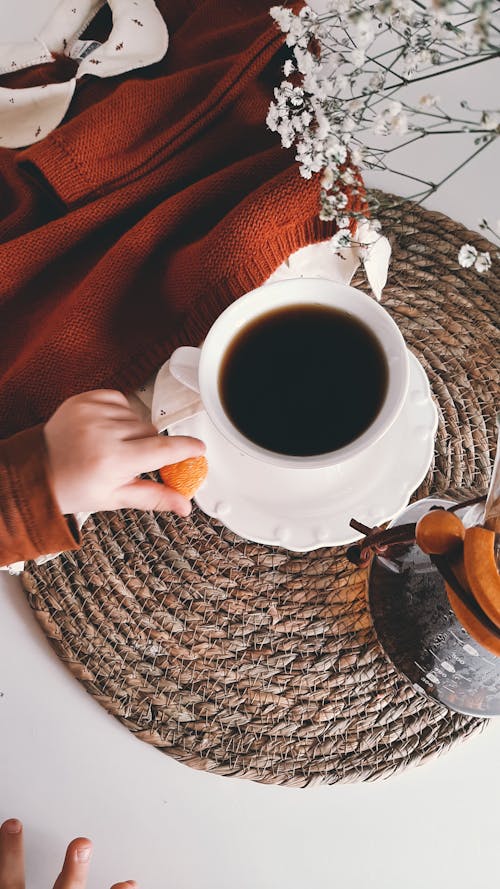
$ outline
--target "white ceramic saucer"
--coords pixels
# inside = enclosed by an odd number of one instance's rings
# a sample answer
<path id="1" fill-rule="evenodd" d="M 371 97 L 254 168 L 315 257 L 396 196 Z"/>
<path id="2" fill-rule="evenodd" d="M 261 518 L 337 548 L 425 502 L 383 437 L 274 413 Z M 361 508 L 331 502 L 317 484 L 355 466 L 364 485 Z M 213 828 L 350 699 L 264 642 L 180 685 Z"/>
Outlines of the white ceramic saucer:
<path id="1" fill-rule="evenodd" d="M 245 538 L 270 545 L 279 545 L 294 551 L 308 551 L 321 547 L 351 543 L 362 536 L 348 526 L 352 517 L 371 526 L 388 521 L 407 505 L 411 495 L 424 478 L 433 458 L 434 440 L 438 418 L 426 374 L 418 360 L 410 353 L 410 378 L 407 398 L 400 414 L 386 434 L 366 451 L 337 466 L 325 469 L 283 469 L 267 465 L 241 453 L 218 432 L 204 411 L 168 426 L 168 433 L 200 437 L 206 443 L 209 468 L 207 479 L 195 497 L 198 506 L 207 514 L 218 519 L 230 529 Z"/>

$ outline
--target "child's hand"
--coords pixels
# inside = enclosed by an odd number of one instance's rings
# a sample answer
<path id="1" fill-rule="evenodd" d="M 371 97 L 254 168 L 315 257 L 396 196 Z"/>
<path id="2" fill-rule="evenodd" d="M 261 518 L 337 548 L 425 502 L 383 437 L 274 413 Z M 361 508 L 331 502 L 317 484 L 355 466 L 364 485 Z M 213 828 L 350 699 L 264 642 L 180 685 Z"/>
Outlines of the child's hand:
<path id="1" fill-rule="evenodd" d="M 93 512 L 131 507 L 146 510 L 172 511 L 182 516 L 188 516 L 192 507 L 188 499 L 160 483 L 136 478 L 139 474 L 155 470 L 165 465 L 203 454 L 206 448 L 200 440 L 185 436 L 166 437 L 158 435 L 154 426 L 140 419 L 131 408 L 124 394 L 113 390 L 95 390 L 71 397 L 60 406 L 46 424 L 44 429 L 55 495 L 62 513 Z"/>
<path id="2" fill-rule="evenodd" d="M 25 889 L 25 877 L 22 823 L 16 819 L 8 819 L 0 828 L 0 889 Z M 77 838 L 69 844 L 61 871 L 54 885 L 54 889 L 84 889 L 87 885 L 87 880 L 92 850 L 91 841 L 85 838 Z M 132 879 L 124 882 L 117 883 L 110 889 L 137 889 L 137 884 Z"/>

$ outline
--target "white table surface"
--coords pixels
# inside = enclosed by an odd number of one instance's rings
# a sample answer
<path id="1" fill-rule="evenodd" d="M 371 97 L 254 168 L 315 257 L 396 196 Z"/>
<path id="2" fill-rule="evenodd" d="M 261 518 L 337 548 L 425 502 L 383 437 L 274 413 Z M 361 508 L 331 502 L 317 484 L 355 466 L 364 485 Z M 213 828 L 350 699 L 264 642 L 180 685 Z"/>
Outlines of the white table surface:
<path id="1" fill-rule="evenodd" d="M 61 665 L 32 616 L 17 579 L 0 574 L 0 818 L 19 816 L 27 828 L 28 889 L 50 889 L 67 840 L 83 834 L 94 839 L 95 851 L 89 889 L 106 889 L 118 879 L 137 878 L 142 889 L 303 889 L 316 886 L 346 889 L 461 889 L 498 885 L 498 805 L 500 801 L 500 719 L 491 721 L 480 735 L 459 744 L 446 755 L 387 780 L 373 783 L 297 790 L 273 787 L 193 771 L 134 738 L 123 726 L 108 715 Z M 498 157 L 491 149 L 435 198 L 434 206 L 476 229 L 479 216 L 499 217 L 498 192 L 490 187 L 496 180 Z M 0 40 L 22 39 L 33 35 L 58 0 L 4 0 L 0 6 Z M 497 105 L 492 67 L 485 65 L 448 86 L 451 95 L 462 88 L 475 98 L 489 91 L 490 107 Z M 419 169 L 432 158 L 420 152 L 407 157 L 407 170 Z M 401 192 L 401 182 L 385 183 Z"/>

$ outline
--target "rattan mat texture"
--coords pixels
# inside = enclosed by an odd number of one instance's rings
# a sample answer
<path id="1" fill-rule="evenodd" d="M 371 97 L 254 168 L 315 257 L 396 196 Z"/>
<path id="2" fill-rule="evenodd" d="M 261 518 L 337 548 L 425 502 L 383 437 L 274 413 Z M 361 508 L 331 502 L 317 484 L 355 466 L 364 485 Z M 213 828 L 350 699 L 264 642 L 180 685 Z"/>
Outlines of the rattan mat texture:
<path id="1" fill-rule="evenodd" d="M 481 728 L 481 720 L 450 713 L 419 695 L 389 663 L 376 640 L 366 602 L 366 571 L 348 564 L 343 548 L 323 548 L 305 555 L 244 541 L 195 508 L 189 520 L 132 511 L 99 514 L 86 523 L 82 549 L 41 566 L 30 563 L 22 578 L 31 607 L 59 657 L 96 700 L 141 739 L 190 766 L 222 774 L 292 786 L 372 779 L 390 774 L 439 752 Z M 444 216 L 406 202 L 396 206 L 387 195 L 385 208 L 378 214 L 393 245 L 393 259 L 383 301 L 427 371 L 440 413 L 433 465 L 415 497 L 434 492 L 485 492 L 495 449 L 494 403 L 499 393 L 499 280 L 493 271 L 484 276 L 458 267 L 457 254 L 464 241 L 489 250 L 489 244 Z M 353 283 L 366 288 L 363 278 Z"/>

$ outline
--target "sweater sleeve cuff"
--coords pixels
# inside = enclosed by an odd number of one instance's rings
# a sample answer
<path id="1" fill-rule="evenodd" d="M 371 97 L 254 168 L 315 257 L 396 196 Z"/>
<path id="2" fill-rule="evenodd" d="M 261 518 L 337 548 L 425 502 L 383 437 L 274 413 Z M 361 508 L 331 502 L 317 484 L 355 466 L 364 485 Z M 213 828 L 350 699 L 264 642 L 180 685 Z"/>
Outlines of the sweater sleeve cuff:
<path id="1" fill-rule="evenodd" d="M 35 558 L 41 555 L 75 549 L 80 546 L 81 538 L 77 523 L 73 516 L 65 517 L 61 513 L 53 490 L 43 425 L 39 425 L 0 442 L 0 565 Z"/>

